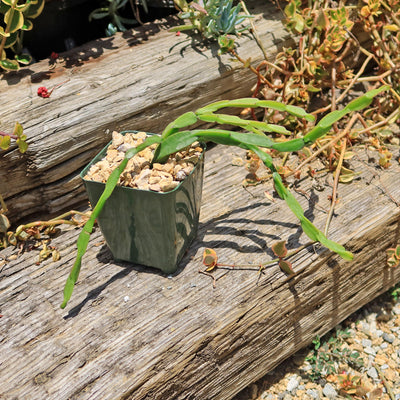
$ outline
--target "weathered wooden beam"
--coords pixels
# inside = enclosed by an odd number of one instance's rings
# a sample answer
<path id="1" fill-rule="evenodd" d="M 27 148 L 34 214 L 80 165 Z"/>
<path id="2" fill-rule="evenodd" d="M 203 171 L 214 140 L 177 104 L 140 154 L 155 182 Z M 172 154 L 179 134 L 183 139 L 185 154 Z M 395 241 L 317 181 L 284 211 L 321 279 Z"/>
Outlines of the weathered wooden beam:
<path id="1" fill-rule="evenodd" d="M 158 133 L 173 118 L 184 112 L 198 108 L 212 101 L 249 96 L 256 77 L 228 55 L 218 56 L 216 44 L 207 48 L 193 42 L 184 35 L 178 36 L 168 31 L 168 27 L 178 22 L 176 16 L 158 24 L 147 24 L 141 28 L 96 41 L 61 55 L 64 61 L 58 61 L 52 70 L 46 59 L 15 73 L 3 74 L 0 81 L 0 92 L 4 95 L 0 113 L 1 129 L 11 131 L 16 120 L 22 124 L 28 137 L 29 149 L 25 155 L 20 155 L 15 148 L 2 154 L 0 160 L 0 190 L 9 208 L 8 218 L 14 221 L 41 216 L 51 216 L 82 204 L 87 200 L 77 175 L 80 169 L 109 141 L 112 130 L 135 129 Z M 257 0 L 248 8 L 256 15 L 255 22 L 264 45 L 272 59 L 280 47 L 288 44 L 293 40 L 280 22 L 281 15 L 273 5 L 261 0 Z M 255 41 L 244 35 L 239 41 L 239 52 L 244 59 L 252 58 L 254 66 L 260 62 L 262 55 Z M 37 89 L 43 85 L 49 89 L 65 81 L 48 99 L 37 96 Z"/>
<path id="2" fill-rule="evenodd" d="M 265 190 L 272 191 L 269 183 L 245 189 L 240 185 L 247 171 L 231 165 L 232 158 L 244 152 L 217 147 L 206 152 L 203 200 L 198 237 L 183 260 L 180 270 L 173 276 L 164 276 L 155 270 L 113 261 L 99 231 L 94 234 L 84 261 L 80 278 L 67 309 L 61 311 L 62 289 L 74 259 L 75 245 L 79 230 L 66 230 L 52 242 L 62 253 L 58 262 L 46 261 L 39 265 L 35 264 L 37 252 L 25 253 L 1 266 L 0 293 L 0 382 L 0 399 L 44 399 L 55 400 L 78 399 L 227 400 L 311 341 L 317 334 L 322 335 L 355 311 L 400 280 L 400 269 L 388 269 L 384 250 L 399 243 L 399 210 L 387 194 L 400 201 L 399 165 L 374 178 L 364 164 L 354 161 L 353 166 L 360 175 L 354 183 L 339 186 L 339 199 L 330 229 L 330 237 L 343 244 L 356 255 L 353 262 L 346 262 L 323 248 L 302 250 L 293 260 L 295 271 L 305 270 L 290 281 L 275 264 L 259 274 L 257 270 L 238 269 L 217 271 L 218 282 L 214 290 L 210 278 L 198 273 L 204 247 L 216 249 L 221 263 L 251 263 L 255 266 L 272 258 L 271 246 L 276 240 L 286 239 L 291 250 L 308 241 L 284 202 L 278 199 L 273 203 L 265 197 Z M 323 192 L 317 192 L 306 179 L 299 187 L 299 193 L 306 193 L 308 197 L 295 193 L 310 219 L 322 230 L 325 222 L 331 188 L 327 183 Z M 0 252 L 2 259 L 18 251 L 10 248 Z"/>

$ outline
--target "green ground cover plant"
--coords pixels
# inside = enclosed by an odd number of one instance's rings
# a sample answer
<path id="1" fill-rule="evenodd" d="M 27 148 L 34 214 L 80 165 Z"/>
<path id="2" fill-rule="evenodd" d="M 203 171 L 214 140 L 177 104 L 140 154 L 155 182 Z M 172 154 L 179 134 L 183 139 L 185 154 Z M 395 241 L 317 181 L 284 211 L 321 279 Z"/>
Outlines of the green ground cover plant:
<path id="1" fill-rule="evenodd" d="M 45 0 L 28 0 L 24 3 L 19 3 L 18 0 L 1 0 L 0 5 L 0 15 L 3 15 L 3 20 L 0 24 L 0 66 L 3 70 L 10 71 L 15 71 L 20 68 L 20 64 L 27 65 L 31 63 L 32 58 L 29 54 L 23 53 L 23 36 L 25 31 L 29 31 L 33 28 L 33 24 L 31 20 L 39 16 L 44 8 Z M 6 49 L 10 49 L 14 54 L 14 59 L 8 58 Z"/>

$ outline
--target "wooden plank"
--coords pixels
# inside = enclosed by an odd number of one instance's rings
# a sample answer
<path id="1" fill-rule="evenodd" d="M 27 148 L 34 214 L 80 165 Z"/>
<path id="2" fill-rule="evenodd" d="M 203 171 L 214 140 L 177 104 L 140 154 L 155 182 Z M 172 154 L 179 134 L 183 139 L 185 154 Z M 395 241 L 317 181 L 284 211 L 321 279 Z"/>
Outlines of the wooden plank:
<path id="1" fill-rule="evenodd" d="M 304 249 L 294 258 L 295 271 L 306 269 L 295 278 L 289 281 L 276 265 L 265 270 L 258 281 L 258 271 L 240 270 L 219 270 L 216 290 L 212 288 L 211 279 L 198 273 L 203 249 L 209 247 L 216 249 L 221 262 L 248 263 L 258 264 L 271 258 L 271 245 L 277 240 L 286 239 L 290 250 L 307 241 L 283 201 L 269 202 L 263 191 L 272 189 L 270 183 L 244 189 L 240 183 L 246 174 L 245 168 L 231 166 L 231 158 L 244 153 L 236 149 L 216 147 L 206 153 L 204 192 L 198 237 L 186 255 L 179 271 L 169 278 L 155 270 L 113 261 L 99 231 L 94 234 L 72 299 L 66 310 L 61 310 L 62 288 L 74 260 L 75 244 L 79 229 L 65 230 L 53 243 L 59 248 L 62 258 L 56 262 L 47 261 L 36 266 L 37 252 L 26 253 L 2 266 L 0 284 L 0 366 L 0 399 L 95 399 L 226 400 L 271 370 L 286 358 L 310 342 L 317 334 L 322 335 L 356 310 L 400 280 L 400 270 L 385 267 L 385 250 L 399 243 L 399 210 L 386 193 L 400 200 L 399 165 L 382 172 L 379 181 L 361 162 L 353 161 L 353 167 L 362 175 L 350 185 L 339 185 L 339 200 L 330 229 L 330 237 L 342 243 L 355 254 L 354 262 L 345 262 L 325 249 Z M 307 179 L 299 186 L 309 197 L 296 194 L 308 216 L 319 227 L 323 229 L 330 188 L 326 183 L 324 192 L 316 192 Z M 2 258 L 17 252 L 9 248 L 0 252 Z"/>
<path id="2" fill-rule="evenodd" d="M 85 198 L 82 186 L 76 176 L 81 168 L 109 141 L 112 130 L 136 129 L 159 133 L 173 117 L 216 100 L 249 96 L 255 78 L 250 71 L 244 69 L 228 55 L 218 57 L 216 44 L 206 48 L 191 42 L 184 35 L 178 36 L 167 31 L 169 26 L 177 23 L 176 16 L 158 24 L 148 24 L 139 29 L 119 34 L 112 38 L 101 39 L 61 55 L 65 61 L 58 62 L 53 70 L 49 68 L 48 59 L 22 69 L 19 73 L 3 74 L 0 84 L 0 92 L 6 95 L 7 101 L 3 102 L 0 112 L 2 130 L 11 130 L 16 120 L 22 124 L 28 137 L 29 149 L 25 155 L 20 155 L 15 148 L 0 157 L 0 190 L 9 208 L 9 218 L 14 222 L 22 218 L 54 215 L 82 204 Z M 280 46 L 286 46 L 293 41 L 280 22 L 281 15 L 273 5 L 257 0 L 249 10 L 256 15 L 255 21 L 265 47 L 272 59 Z M 261 54 L 254 40 L 245 36 L 239 41 L 241 56 L 246 59 L 252 57 L 255 66 L 261 61 Z M 45 85 L 48 89 L 68 80 L 47 99 L 37 97 L 37 88 Z"/>

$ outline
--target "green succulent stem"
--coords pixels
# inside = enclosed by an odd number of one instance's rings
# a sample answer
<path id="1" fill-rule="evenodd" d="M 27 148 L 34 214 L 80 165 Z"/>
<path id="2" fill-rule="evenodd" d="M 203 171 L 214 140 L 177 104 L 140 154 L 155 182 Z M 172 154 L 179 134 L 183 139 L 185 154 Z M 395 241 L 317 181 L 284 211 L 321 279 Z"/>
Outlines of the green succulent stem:
<path id="1" fill-rule="evenodd" d="M 239 147 L 254 152 L 271 171 L 276 192 L 285 201 L 289 208 L 298 219 L 305 234 L 314 242 L 318 242 L 346 260 L 352 260 L 353 255 L 341 245 L 329 239 L 305 217 L 303 209 L 294 196 L 284 184 L 273 162 L 271 155 L 264 151 L 265 148 L 277 150 L 281 152 L 292 152 L 298 150 L 322 137 L 331 130 L 332 126 L 347 114 L 360 110 L 368 106 L 376 95 L 390 88 L 387 85 L 380 88 L 375 89 L 352 101 L 341 110 L 334 111 L 322 118 L 309 133 L 301 137 L 282 142 L 278 142 L 261 132 L 280 132 L 276 126 L 258 121 L 247 121 L 232 115 L 214 114 L 222 108 L 231 107 L 249 108 L 262 107 L 286 112 L 305 121 L 313 121 L 314 117 L 300 108 L 273 101 L 260 100 L 255 98 L 248 98 L 216 102 L 192 112 L 185 113 L 169 123 L 160 136 L 155 135 L 148 138 L 140 145 L 127 151 L 124 159 L 121 163 L 111 174 L 106 183 L 105 188 L 90 217 L 79 236 L 77 244 L 78 250 L 76 259 L 64 289 L 64 298 L 61 309 L 67 305 L 80 272 L 83 256 L 86 252 L 90 237 L 95 221 L 117 184 L 120 176 L 124 170 L 130 158 L 152 144 L 158 143 L 152 162 L 163 162 L 167 160 L 168 156 L 189 146 L 196 141 L 213 143 Z M 229 124 L 235 128 L 243 128 L 245 132 L 214 128 L 189 130 L 188 127 L 201 120 L 218 124 Z"/>

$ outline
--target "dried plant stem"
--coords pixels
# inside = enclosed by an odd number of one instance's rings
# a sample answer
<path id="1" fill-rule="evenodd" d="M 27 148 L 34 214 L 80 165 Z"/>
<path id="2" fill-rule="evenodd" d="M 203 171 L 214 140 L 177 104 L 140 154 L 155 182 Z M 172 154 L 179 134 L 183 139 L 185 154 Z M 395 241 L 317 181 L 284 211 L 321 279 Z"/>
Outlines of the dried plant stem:
<path id="1" fill-rule="evenodd" d="M 258 264 L 259 265 L 251 264 L 229 264 L 217 263 L 214 268 L 229 268 L 229 270 L 236 269 L 256 270 L 260 272 L 264 270 L 268 266 L 276 264 L 280 261 L 280 258 L 276 258 L 267 262 Z M 290 250 L 284 258 L 285 260 L 295 255 L 304 249 L 315 244 L 317 242 L 311 241 L 291 251 Z M 212 278 L 213 282 L 213 288 L 217 287 L 216 286 L 216 281 L 220 279 L 228 273 L 229 271 L 224 272 L 224 273 L 217 277 L 216 277 L 210 272 L 206 270 L 199 270 L 199 273 L 203 274 Z M 305 269 L 303 268 L 286 278 L 284 282 L 286 282 L 287 278 L 291 278 L 297 275 Z"/>
<path id="2" fill-rule="evenodd" d="M 356 75 L 353 77 L 349 84 L 346 88 L 341 94 L 338 98 L 337 101 L 338 102 L 342 101 L 346 95 L 354 85 L 358 80 L 359 82 L 360 77 L 364 72 L 367 66 L 371 60 L 372 59 L 372 55 L 369 55 L 363 63 Z"/>
<path id="3" fill-rule="evenodd" d="M 350 81 L 351 82 L 344 81 L 346 82 L 342 81 L 337 82 L 339 85 L 345 83 L 349 85 L 346 88 L 336 100 L 336 104 L 341 102 L 350 90 L 351 90 L 355 83 L 360 82 L 362 78 L 359 77 L 364 73 L 365 69 L 372 58 L 372 54 L 367 57 L 367 58 L 362 65 L 357 73 Z M 323 112 L 329 111 L 328 110 L 332 107 L 329 105 L 327 106 L 319 109 L 313 112 L 312 113 L 312 114 L 317 115 Z"/>
<path id="4" fill-rule="evenodd" d="M 27 229 L 35 227 L 39 227 L 52 226 L 64 224 L 77 226 L 81 223 L 74 220 L 68 220 L 64 218 L 74 215 L 80 215 L 86 218 L 90 217 L 90 213 L 85 213 L 73 210 L 65 213 L 53 219 L 46 221 L 37 221 L 29 223 L 24 225 L 20 225 L 16 230 L 15 237 L 18 237 L 21 233 Z"/>
<path id="5" fill-rule="evenodd" d="M 373 82 L 380 81 L 388 76 L 390 76 L 391 75 L 393 71 L 391 70 L 389 70 L 377 76 L 373 76 L 359 77 L 357 80 L 357 82 Z M 347 84 L 348 80 L 342 80 L 344 81 L 340 81 L 339 84 Z"/>
<path id="6" fill-rule="evenodd" d="M 250 69 L 253 73 L 257 75 L 261 82 L 265 84 L 271 88 L 274 88 L 273 84 L 266 79 L 259 71 L 249 64 L 246 60 L 242 59 L 236 51 L 232 49 L 230 52 L 233 56 L 245 66 Z"/>
<path id="7" fill-rule="evenodd" d="M 371 27 L 372 34 L 376 42 L 380 48 L 383 54 L 385 60 L 391 68 L 395 68 L 395 65 L 391 59 L 383 42 L 376 28 L 375 20 L 374 19 L 372 15 L 369 15 L 368 19 Z"/>
<path id="8" fill-rule="evenodd" d="M 396 24 L 400 27 L 400 20 L 397 18 L 395 13 L 393 13 L 393 11 L 391 7 L 389 7 L 388 3 L 387 5 L 385 1 L 381 0 L 380 3 L 386 10 L 390 12 L 391 17 Z"/>
<path id="9" fill-rule="evenodd" d="M 387 117 L 379 122 L 370 126 L 359 131 L 357 131 L 358 135 L 360 134 L 367 133 L 367 132 L 371 134 L 372 131 L 388 124 L 393 120 L 400 117 L 400 107 L 395 110 Z"/>
<path id="10" fill-rule="evenodd" d="M 266 51 L 260 39 L 254 23 L 251 18 L 249 19 L 252 30 L 252 33 L 256 42 L 258 46 L 262 52 L 265 60 L 268 62 L 268 56 Z M 248 10 L 244 1 L 242 0 L 240 0 L 240 3 L 245 14 L 249 16 L 250 16 L 250 14 Z"/>
<path id="11" fill-rule="evenodd" d="M 341 151 L 339 158 L 337 167 L 335 173 L 334 181 L 332 191 L 331 205 L 329 211 L 326 221 L 324 233 L 326 237 L 328 232 L 330 223 L 332 218 L 337 198 L 337 191 L 340 175 L 340 173 L 343 163 L 344 156 L 346 148 L 346 141 L 345 138 L 342 142 Z"/>
<path id="12" fill-rule="evenodd" d="M 334 61 L 333 64 L 331 74 L 331 91 L 332 95 L 331 104 L 331 111 L 335 111 L 336 109 L 336 96 L 335 92 L 336 86 L 336 64 Z M 337 126 L 336 122 L 333 126 Z"/>
<path id="13" fill-rule="evenodd" d="M 305 160 L 293 171 L 288 174 L 288 176 L 292 175 L 299 171 L 306 165 L 314 159 L 321 153 L 325 150 L 333 145 L 339 140 L 348 134 L 349 131 L 356 121 L 360 115 L 357 113 L 352 116 L 352 117 L 349 122 L 341 133 L 336 136 L 329 142 L 321 147 Z"/>
<path id="14" fill-rule="evenodd" d="M 391 387 L 380 369 L 377 364 L 374 365 L 384 385 L 391 400 L 395 400 L 395 397 L 393 392 L 391 389 Z"/>

